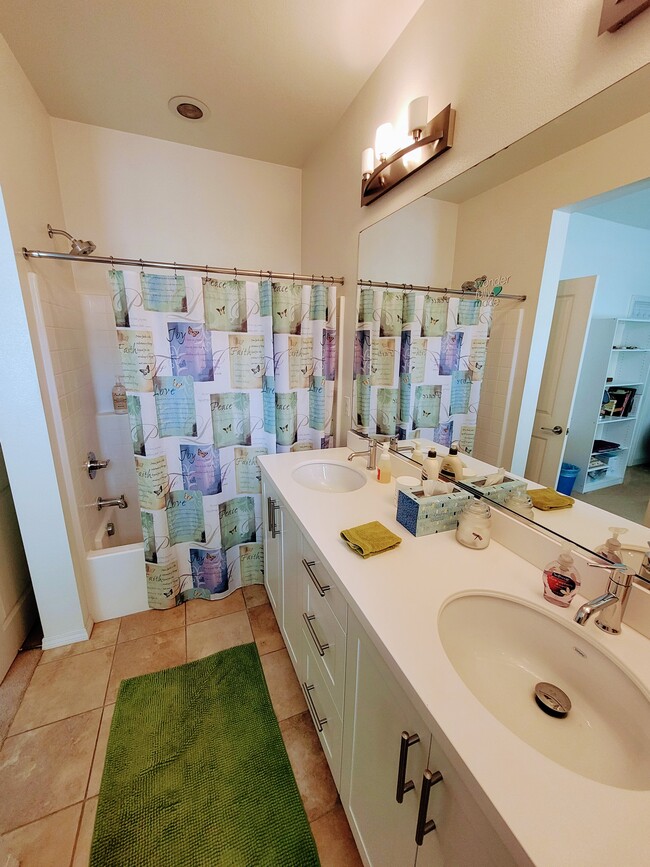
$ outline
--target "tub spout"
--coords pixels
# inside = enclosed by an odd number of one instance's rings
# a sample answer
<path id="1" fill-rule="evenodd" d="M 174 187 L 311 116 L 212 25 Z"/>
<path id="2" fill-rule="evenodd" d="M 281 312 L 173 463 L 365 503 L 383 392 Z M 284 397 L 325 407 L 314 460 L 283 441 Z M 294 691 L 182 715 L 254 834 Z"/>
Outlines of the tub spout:
<path id="1" fill-rule="evenodd" d="M 128 505 L 125 499 L 125 495 L 121 494 L 119 498 L 109 498 L 105 499 L 101 497 L 97 497 L 97 509 L 101 510 L 102 508 L 116 506 L 120 509 L 126 509 Z"/>

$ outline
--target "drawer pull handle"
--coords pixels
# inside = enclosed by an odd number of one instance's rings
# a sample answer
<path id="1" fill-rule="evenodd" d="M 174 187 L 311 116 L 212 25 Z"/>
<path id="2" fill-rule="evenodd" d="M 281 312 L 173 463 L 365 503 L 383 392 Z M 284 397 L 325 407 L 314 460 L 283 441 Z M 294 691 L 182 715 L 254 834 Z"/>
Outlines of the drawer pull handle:
<path id="1" fill-rule="evenodd" d="M 323 732 L 323 727 L 327 722 L 327 718 L 320 718 L 318 714 L 312 698 L 311 693 L 315 688 L 313 684 L 309 685 L 305 682 L 302 683 L 302 688 L 308 707 L 311 716 L 315 726 L 319 732 Z"/>
<path id="2" fill-rule="evenodd" d="M 320 656 L 324 656 L 325 651 L 329 649 L 329 644 L 320 642 L 312 624 L 316 619 L 315 615 L 311 614 L 303 613 L 303 618 L 312 639 Z"/>
<path id="3" fill-rule="evenodd" d="M 432 772 L 428 769 L 424 770 L 415 839 L 417 845 L 421 847 L 425 835 L 436 829 L 436 822 L 432 819 L 427 820 L 430 791 L 432 787 L 443 780 L 442 774 L 438 771 Z"/>
<path id="4" fill-rule="evenodd" d="M 303 558 L 302 563 L 304 567 L 315 586 L 320 596 L 324 597 L 325 593 L 330 589 L 330 585 L 321 584 L 319 581 L 312 568 L 315 564 L 315 561 L 308 561 Z"/>
<path id="5" fill-rule="evenodd" d="M 401 735 L 396 797 L 396 801 L 401 804 L 405 793 L 414 789 L 414 784 L 413 780 L 405 781 L 407 766 L 408 748 L 420 742 L 419 734 L 415 733 L 411 735 L 406 731 L 402 731 Z"/>
<path id="6" fill-rule="evenodd" d="M 275 539 L 280 532 L 276 524 L 275 517 L 276 510 L 279 510 L 279 506 L 273 498 L 267 496 L 267 506 L 268 522 L 271 538 Z"/>

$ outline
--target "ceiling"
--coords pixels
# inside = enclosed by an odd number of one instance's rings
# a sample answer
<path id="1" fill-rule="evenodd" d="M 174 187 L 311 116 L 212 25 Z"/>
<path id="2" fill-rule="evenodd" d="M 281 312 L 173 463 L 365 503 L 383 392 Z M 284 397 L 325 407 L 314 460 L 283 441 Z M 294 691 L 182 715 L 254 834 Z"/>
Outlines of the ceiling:
<path id="1" fill-rule="evenodd" d="M 1 0 L 0 29 L 51 116 L 144 135 L 286 165 L 300 167 L 321 138 L 329 133 L 423 2 L 419 0 L 239 0 L 66 0 L 58 5 L 48 0 Z M 166 104 L 176 95 L 190 95 L 209 105 L 211 116 L 195 124 L 172 115 Z"/>

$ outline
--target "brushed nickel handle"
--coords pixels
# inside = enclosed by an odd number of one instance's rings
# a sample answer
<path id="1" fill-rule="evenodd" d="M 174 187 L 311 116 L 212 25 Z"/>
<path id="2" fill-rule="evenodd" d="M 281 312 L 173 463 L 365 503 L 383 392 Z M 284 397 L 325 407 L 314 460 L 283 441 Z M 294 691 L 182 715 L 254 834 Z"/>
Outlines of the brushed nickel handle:
<path id="1" fill-rule="evenodd" d="M 324 597 L 325 593 L 330 589 L 330 584 L 321 584 L 314 572 L 312 567 L 315 565 L 315 561 L 308 561 L 303 557 L 302 562 L 303 566 L 311 579 L 321 597 Z"/>
<path id="2" fill-rule="evenodd" d="M 314 684 L 309 685 L 305 682 L 302 683 L 302 688 L 308 707 L 311 716 L 315 726 L 319 732 L 323 732 L 323 727 L 328 721 L 326 717 L 320 718 L 315 707 L 311 694 L 311 693 L 315 688 Z"/>
<path id="3" fill-rule="evenodd" d="M 430 791 L 432 787 L 443 780 L 442 774 L 438 771 L 432 772 L 428 769 L 424 770 L 415 839 L 417 845 L 421 847 L 425 835 L 436 829 L 436 822 L 432 819 L 427 820 Z"/>
<path id="4" fill-rule="evenodd" d="M 411 735 L 406 731 L 401 732 L 400 747 L 400 751 L 397 782 L 396 801 L 401 804 L 405 793 L 414 789 L 414 784 L 413 780 L 405 781 L 407 767 L 408 749 L 420 741 L 419 735 L 415 733 Z"/>
<path id="5" fill-rule="evenodd" d="M 323 658 L 325 651 L 329 649 L 329 643 L 321 643 L 317 636 L 312 624 L 316 619 L 315 615 L 311 614 L 303 613 L 303 620 L 305 621 L 307 628 L 319 654 Z"/>
<path id="6" fill-rule="evenodd" d="M 279 510 L 279 506 L 273 498 L 267 496 L 267 502 L 268 524 L 272 539 L 275 539 L 280 533 L 276 524 L 275 517 L 276 510 Z"/>
<path id="7" fill-rule="evenodd" d="M 563 433 L 563 429 L 560 425 L 556 425 L 552 428 L 545 427 L 541 427 L 541 430 L 554 433 L 554 434 L 559 435 Z"/>

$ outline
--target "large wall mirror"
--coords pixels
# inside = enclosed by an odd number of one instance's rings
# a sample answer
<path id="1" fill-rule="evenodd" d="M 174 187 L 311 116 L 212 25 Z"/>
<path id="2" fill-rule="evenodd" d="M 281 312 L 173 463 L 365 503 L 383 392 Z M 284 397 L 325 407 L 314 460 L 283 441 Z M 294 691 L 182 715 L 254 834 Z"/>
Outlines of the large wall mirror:
<path id="1" fill-rule="evenodd" d="M 362 394 L 355 376 L 352 426 L 366 432 L 394 424 L 401 437 L 418 435 L 444 445 L 458 439 L 475 458 L 551 488 L 573 481 L 572 496 L 591 507 L 550 512 L 535 510 L 536 522 L 592 551 L 607 539 L 609 526 L 625 527 L 624 544 L 645 551 L 650 537 L 646 514 L 650 495 L 650 68 L 645 68 L 480 165 L 360 232 L 358 280 L 406 286 L 404 297 L 390 299 L 388 290 L 361 288 L 355 343 L 355 374 L 367 353 L 372 366 Z M 501 286 L 501 300 L 489 306 L 453 299 L 434 294 L 409 292 L 410 284 L 455 289 L 484 274 L 488 286 Z M 366 319 L 380 321 L 371 353 L 362 333 Z M 406 350 L 415 379 L 402 376 Z M 399 336 L 411 320 L 417 323 L 407 338 Z M 504 299 L 505 294 L 526 295 L 526 302 Z M 437 318 L 444 323 L 439 333 L 431 322 Z"/>

